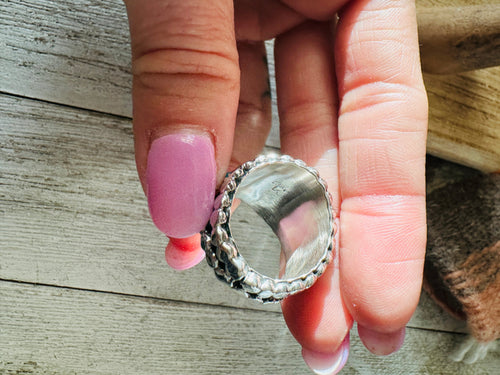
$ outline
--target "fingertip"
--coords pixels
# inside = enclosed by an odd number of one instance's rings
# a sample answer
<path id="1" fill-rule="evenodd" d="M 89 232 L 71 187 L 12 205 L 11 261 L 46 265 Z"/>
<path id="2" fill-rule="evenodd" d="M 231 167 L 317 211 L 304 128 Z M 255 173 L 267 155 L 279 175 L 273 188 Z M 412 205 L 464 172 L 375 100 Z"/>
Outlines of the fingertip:
<path id="1" fill-rule="evenodd" d="M 281 305 L 285 321 L 292 334 L 301 346 L 317 352 L 327 352 L 337 348 L 353 325 L 353 319 L 344 303 L 340 294 L 338 270 L 335 263 L 329 265 L 323 274 L 311 288 L 285 299 Z"/>
<path id="2" fill-rule="evenodd" d="M 383 356 L 391 354 L 399 350 L 403 345 L 405 337 L 405 327 L 402 328 L 393 332 L 385 333 L 375 331 L 358 324 L 358 334 L 365 347 L 372 353 L 376 355 Z"/>
<path id="3" fill-rule="evenodd" d="M 200 243 L 200 235 L 197 234 L 190 237 L 181 239 L 171 238 L 165 249 L 165 258 L 168 265 L 176 270 L 185 270 L 193 267 L 202 261 L 205 257 L 205 253 L 202 249 Z"/>
<path id="4" fill-rule="evenodd" d="M 342 294 L 345 302 L 354 318 L 361 325 L 380 332 L 394 332 L 407 323 L 411 317 L 418 303 L 421 289 L 425 250 L 425 200 L 421 197 L 392 197 L 376 196 L 343 200 L 341 216 L 341 248 L 340 253 Z"/>
<path id="5" fill-rule="evenodd" d="M 349 356 L 350 336 L 348 333 L 337 350 L 332 353 L 325 353 L 312 350 L 305 348 L 302 349 L 302 355 L 305 362 L 314 373 L 320 375 L 330 375 L 337 374 L 345 365 Z"/>

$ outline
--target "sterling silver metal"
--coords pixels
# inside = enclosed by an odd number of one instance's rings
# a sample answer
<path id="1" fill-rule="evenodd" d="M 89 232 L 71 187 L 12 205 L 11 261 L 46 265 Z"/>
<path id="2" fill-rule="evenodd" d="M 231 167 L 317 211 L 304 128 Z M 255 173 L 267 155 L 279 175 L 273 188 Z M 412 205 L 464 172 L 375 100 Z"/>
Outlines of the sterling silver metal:
<path id="1" fill-rule="evenodd" d="M 210 221 L 201 235 L 202 243 L 208 264 L 213 268 L 217 277 L 234 288 L 241 290 L 250 298 L 265 302 L 276 302 L 311 287 L 323 272 L 333 256 L 336 230 L 330 195 L 327 191 L 327 185 L 319 176 L 316 170 L 306 165 L 303 161 L 294 159 L 288 156 L 271 154 L 259 157 L 253 161 L 245 163 L 229 175 L 224 182 L 216 199 Z M 231 219 L 235 212 L 243 206 L 251 209 L 264 220 L 278 238 L 281 246 L 281 268 L 278 277 L 266 275 L 251 267 L 240 253 L 249 254 L 243 243 L 237 243 L 232 234 Z M 260 241 L 257 233 L 252 241 Z M 273 261 L 264 258 L 264 262 Z"/>

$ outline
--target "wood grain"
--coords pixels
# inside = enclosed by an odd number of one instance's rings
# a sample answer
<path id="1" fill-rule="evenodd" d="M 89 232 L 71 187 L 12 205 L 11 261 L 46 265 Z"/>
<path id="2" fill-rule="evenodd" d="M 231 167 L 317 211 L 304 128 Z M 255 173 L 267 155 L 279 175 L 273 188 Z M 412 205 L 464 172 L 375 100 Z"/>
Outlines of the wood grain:
<path id="1" fill-rule="evenodd" d="M 17 283 L 1 282 L 0 297 L 2 308 L 0 351 L 0 374 L 34 373 L 39 374 L 230 374 L 310 374 L 300 356 L 300 348 L 288 332 L 280 314 L 164 301 L 155 299 L 87 292 L 56 287 L 36 286 Z M 433 332 L 425 330 L 408 329 L 405 345 L 399 352 L 388 357 L 376 357 L 365 350 L 355 334 L 351 340 L 351 355 L 343 374 L 410 374 L 476 375 L 489 374 L 500 358 L 497 352 L 473 367 L 455 363 L 447 359 L 447 353 L 464 339 L 464 335 Z"/>
<path id="2" fill-rule="evenodd" d="M 130 53 L 127 18 L 123 1 L 108 1 L 104 2 L 96 0 L 70 1 L 61 1 L 15 0 L 13 1 L 0 1 L 0 64 L 2 75 L 0 90 L 18 95 L 131 117 L 131 95 Z"/>
<path id="3" fill-rule="evenodd" d="M 22 98 L 0 95 L 0 218 L 2 225 L 0 240 L 0 279 L 37 283 L 193 302 L 279 311 L 278 305 L 261 305 L 246 299 L 215 279 L 212 271 L 204 262 L 193 269 L 180 273 L 169 268 L 162 257 L 166 238 L 156 230 L 149 217 L 145 198 L 136 176 L 134 160 L 130 120 Z M 424 294 L 420 306 L 410 323 L 414 327 L 464 332 L 464 325 L 447 316 Z M 256 232 L 248 232 L 249 240 L 264 230 L 256 228 Z"/>
<path id="4" fill-rule="evenodd" d="M 131 117 L 130 89 L 131 85 L 128 28 L 124 6 L 121 1 L 101 2 L 96 0 L 64 1 L 13 0 L 0 2 L 0 69 L 2 76 L 0 91 L 13 94 L 124 116 Z M 432 154 L 487 171 L 500 170 L 499 143 L 498 130 L 500 126 L 498 111 L 500 100 L 500 91 L 498 83 L 500 67 L 455 76 L 425 76 L 430 102 L 430 113 L 428 150 Z M 434 7 L 489 4 L 490 0 L 421 0 L 416 3 L 419 10 Z M 279 147 L 279 122 L 276 109 L 274 108 L 272 130 L 267 142 L 268 146 Z"/>
<path id="5" fill-rule="evenodd" d="M 429 124 L 427 148 L 427 152 L 439 157 L 479 169 L 485 172 L 500 172 L 500 67 L 486 69 L 453 75 L 423 75 L 429 99 Z"/>
<path id="6" fill-rule="evenodd" d="M 454 6 L 456 7 L 473 6 L 490 5 L 493 3 L 499 3 L 499 0 L 417 0 L 415 1 L 417 9 L 434 8 L 442 8 Z"/>

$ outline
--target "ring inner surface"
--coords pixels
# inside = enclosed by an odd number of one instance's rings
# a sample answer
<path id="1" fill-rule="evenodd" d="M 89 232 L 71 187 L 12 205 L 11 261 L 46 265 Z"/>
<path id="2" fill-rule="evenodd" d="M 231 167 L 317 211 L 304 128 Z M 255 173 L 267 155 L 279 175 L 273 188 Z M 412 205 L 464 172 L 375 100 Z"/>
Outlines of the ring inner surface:
<path id="1" fill-rule="evenodd" d="M 252 170 L 242 180 L 236 190 L 231 209 L 232 213 L 229 224 L 231 232 L 240 253 L 251 267 L 263 275 L 274 278 L 291 279 L 308 273 L 322 258 L 329 243 L 332 230 L 327 200 L 323 187 L 312 173 L 293 163 L 273 163 L 259 166 Z"/>

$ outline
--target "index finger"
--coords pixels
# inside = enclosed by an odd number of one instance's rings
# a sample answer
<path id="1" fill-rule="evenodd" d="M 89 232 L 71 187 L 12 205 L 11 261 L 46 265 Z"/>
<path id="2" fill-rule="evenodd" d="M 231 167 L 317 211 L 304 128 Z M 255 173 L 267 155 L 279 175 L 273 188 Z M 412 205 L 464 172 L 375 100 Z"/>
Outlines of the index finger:
<path id="1" fill-rule="evenodd" d="M 232 0 L 174 0 L 170 1 L 154 0 L 146 1 L 126 0 L 131 35 L 133 80 L 133 114 L 136 163 L 140 179 L 147 196 L 151 217 L 156 226 L 172 240 L 166 250 L 167 262 L 176 269 L 185 269 L 198 263 L 205 255 L 199 246 L 199 236 L 191 237 L 204 228 L 212 210 L 216 182 L 221 181 L 227 169 L 231 154 L 239 91 L 239 81 L 240 75 L 234 30 L 233 5 Z"/>

